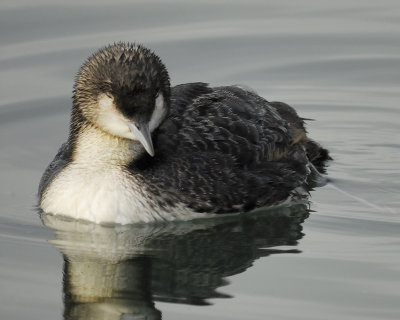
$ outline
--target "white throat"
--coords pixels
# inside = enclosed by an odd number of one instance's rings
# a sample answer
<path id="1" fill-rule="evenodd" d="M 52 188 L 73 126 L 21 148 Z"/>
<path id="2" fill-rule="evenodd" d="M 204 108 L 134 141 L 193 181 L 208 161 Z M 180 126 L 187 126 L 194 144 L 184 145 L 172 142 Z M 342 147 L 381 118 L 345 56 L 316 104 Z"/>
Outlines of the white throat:
<path id="1" fill-rule="evenodd" d="M 130 139 L 122 138 L 109 134 L 93 126 L 91 126 L 83 129 L 77 138 L 73 157 L 73 161 L 82 165 L 87 165 L 99 167 L 113 165 L 125 165 L 132 161 L 138 152 L 142 152 L 142 147 L 139 142 Z"/>

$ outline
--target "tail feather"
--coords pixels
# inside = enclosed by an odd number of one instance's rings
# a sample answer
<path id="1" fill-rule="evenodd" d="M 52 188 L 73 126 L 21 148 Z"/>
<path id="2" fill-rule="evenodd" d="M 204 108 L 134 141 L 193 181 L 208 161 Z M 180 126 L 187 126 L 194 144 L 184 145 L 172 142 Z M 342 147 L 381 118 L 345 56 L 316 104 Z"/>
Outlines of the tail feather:
<path id="1" fill-rule="evenodd" d="M 329 160 L 332 160 L 328 150 L 324 148 L 316 142 L 310 139 L 308 139 L 305 143 L 306 152 L 310 162 L 316 167 L 318 171 L 324 173 L 325 171 L 326 162 Z"/>
<path id="2" fill-rule="evenodd" d="M 329 156 L 329 151 L 313 140 L 308 138 L 307 133 L 305 126 L 305 120 L 309 121 L 313 121 L 313 119 L 299 117 L 295 109 L 285 103 L 281 102 L 270 102 L 271 105 L 278 111 L 282 118 L 286 120 L 290 125 L 290 133 L 293 139 L 294 143 L 300 143 L 304 146 L 306 150 L 307 156 L 312 165 L 317 169 L 319 173 L 325 173 L 325 169 L 326 161 L 333 159 Z"/>

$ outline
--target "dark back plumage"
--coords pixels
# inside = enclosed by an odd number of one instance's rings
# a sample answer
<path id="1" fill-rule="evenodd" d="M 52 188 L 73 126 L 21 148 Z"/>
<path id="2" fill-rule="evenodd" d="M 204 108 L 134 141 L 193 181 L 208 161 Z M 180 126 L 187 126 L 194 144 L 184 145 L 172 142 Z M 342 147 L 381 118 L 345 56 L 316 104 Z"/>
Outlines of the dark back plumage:
<path id="1" fill-rule="evenodd" d="M 147 182 L 150 192 L 161 194 L 166 202 L 184 200 L 193 210 L 201 212 L 230 212 L 250 209 L 279 202 L 285 199 L 298 187 L 304 185 L 309 172 L 308 165 L 309 161 L 303 143 L 295 143 L 291 123 L 284 119 L 275 107 L 255 93 L 234 86 L 211 88 L 202 82 L 176 86 L 172 90 L 170 114 L 153 136 L 157 156 L 153 159 L 146 155 L 132 162 L 130 168 L 136 173 L 141 173 Z M 299 124 L 303 121 L 291 115 Z"/>

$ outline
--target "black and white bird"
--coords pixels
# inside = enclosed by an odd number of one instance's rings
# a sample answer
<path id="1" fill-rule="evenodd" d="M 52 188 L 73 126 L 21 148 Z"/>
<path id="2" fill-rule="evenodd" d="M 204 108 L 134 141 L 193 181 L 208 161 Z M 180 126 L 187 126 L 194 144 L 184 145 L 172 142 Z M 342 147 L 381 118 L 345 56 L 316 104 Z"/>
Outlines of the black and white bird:
<path id="1" fill-rule="evenodd" d="M 127 43 L 117 43 L 101 49 L 89 58 L 80 69 L 75 82 L 69 137 L 44 173 L 39 186 L 39 205 L 44 212 L 100 223 L 110 222 L 123 224 L 164 220 L 189 219 L 211 214 L 241 212 L 260 207 L 278 204 L 290 198 L 300 188 L 304 186 L 312 168 L 320 166 L 329 158 L 327 150 L 306 136 L 303 119 L 299 117 L 294 109 L 284 103 L 267 101 L 250 90 L 235 86 L 211 87 L 204 83 L 187 83 L 171 88 L 167 70 L 158 56 L 144 46 Z"/>

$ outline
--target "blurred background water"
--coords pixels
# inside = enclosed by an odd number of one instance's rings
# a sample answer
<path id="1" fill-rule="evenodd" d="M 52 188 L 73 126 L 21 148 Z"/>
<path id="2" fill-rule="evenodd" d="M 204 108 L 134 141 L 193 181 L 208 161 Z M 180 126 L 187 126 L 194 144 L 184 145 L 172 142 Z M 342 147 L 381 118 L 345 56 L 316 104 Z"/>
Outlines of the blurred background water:
<path id="1" fill-rule="evenodd" d="M 153 319 L 191 319 L 400 319 L 400 313 L 400 106 L 400 2 L 363 0 L 239 1 L 97 1 L 3 0 L 0 4 L 0 281 L 0 318 L 6 319 L 138 319 L 143 315 Z M 310 208 L 301 204 L 244 217 L 156 226 L 110 228 L 42 218 L 34 210 L 36 189 L 42 172 L 66 138 L 74 77 L 83 60 L 99 47 L 119 40 L 140 42 L 154 50 L 168 67 L 173 84 L 202 80 L 213 85 L 246 84 L 270 101 L 285 101 L 294 106 L 301 116 L 317 120 L 308 123 L 310 135 L 330 150 L 334 159 L 328 170 L 331 183 L 312 192 Z"/>

